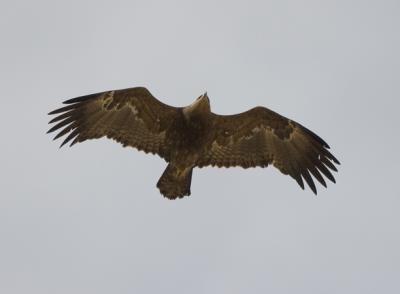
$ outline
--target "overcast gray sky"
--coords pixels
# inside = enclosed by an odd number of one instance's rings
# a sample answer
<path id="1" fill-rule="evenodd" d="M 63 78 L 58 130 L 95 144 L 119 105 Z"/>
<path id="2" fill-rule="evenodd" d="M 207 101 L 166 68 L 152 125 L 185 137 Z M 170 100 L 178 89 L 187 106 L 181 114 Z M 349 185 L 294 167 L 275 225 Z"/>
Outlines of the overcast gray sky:
<path id="1" fill-rule="evenodd" d="M 400 293 L 400 240 L 399 137 L 398 133 L 400 81 L 400 2 L 396 0 L 297 1 L 293 0 L 253 1 L 2 1 L 0 7 L 1 152 L 0 157 L 0 293 L 219 293 Z M 207 89 L 214 112 L 225 114 L 241 112 L 257 105 L 264 105 L 309 127 L 329 143 L 335 156 L 342 162 L 336 184 L 320 189 L 317 197 L 309 190 L 302 191 L 293 180 L 274 169 L 196 169 L 193 174 L 192 196 L 176 201 L 165 200 L 154 186 L 166 165 L 160 158 L 124 148 L 114 142 L 101 139 L 61 149 L 47 134 L 47 112 L 59 106 L 62 100 L 90 93 L 134 86 L 145 86 L 163 102 L 176 106 L 187 105 Z"/>

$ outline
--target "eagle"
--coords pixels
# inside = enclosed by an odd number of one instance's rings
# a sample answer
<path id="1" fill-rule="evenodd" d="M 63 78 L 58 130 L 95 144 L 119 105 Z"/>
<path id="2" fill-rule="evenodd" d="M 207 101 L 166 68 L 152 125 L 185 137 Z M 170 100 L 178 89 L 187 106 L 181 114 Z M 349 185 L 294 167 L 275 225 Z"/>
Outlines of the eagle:
<path id="1" fill-rule="evenodd" d="M 102 92 L 70 99 L 64 102 L 65 106 L 50 112 L 49 115 L 57 115 L 48 124 L 56 123 L 47 133 L 60 130 L 53 140 L 67 135 L 59 148 L 71 141 L 70 146 L 91 139 L 106 137 L 121 143 L 124 147 L 129 146 L 148 153 L 156 154 L 169 163 L 156 185 L 163 196 L 170 199 L 182 198 L 191 194 L 191 183 L 193 168 L 210 166 L 223 167 L 240 167 L 245 168 L 274 166 L 284 174 L 292 177 L 304 191 L 304 180 L 313 192 L 317 194 L 315 179 L 323 186 L 327 186 L 324 177 L 335 183 L 335 179 L 331 171 L 337 171 L 336 165 L 341 164 L 329 151 L 329 145 L 320 137 L 302 125 L 267 108 L 259 106 L 238 114 L 230 115 L 218 115 L 211 111 L 209 98 L 206 92 L 200 96 L 191 104 L 185 107 L 173 107 L 165 104 L 158 100 L 143 86 Z"/>

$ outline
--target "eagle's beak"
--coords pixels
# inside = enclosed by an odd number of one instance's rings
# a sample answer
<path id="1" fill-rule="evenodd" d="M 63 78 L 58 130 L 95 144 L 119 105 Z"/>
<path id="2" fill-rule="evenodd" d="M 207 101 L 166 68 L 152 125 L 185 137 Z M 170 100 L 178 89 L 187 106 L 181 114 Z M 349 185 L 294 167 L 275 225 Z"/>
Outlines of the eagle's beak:
<path id="1" fill-rule="evenodd" d="M 204 99 L 202 98 L 206 98 L 208 101 L 209 99 L 206 91 L 202 96 L 201 98 Z"/>

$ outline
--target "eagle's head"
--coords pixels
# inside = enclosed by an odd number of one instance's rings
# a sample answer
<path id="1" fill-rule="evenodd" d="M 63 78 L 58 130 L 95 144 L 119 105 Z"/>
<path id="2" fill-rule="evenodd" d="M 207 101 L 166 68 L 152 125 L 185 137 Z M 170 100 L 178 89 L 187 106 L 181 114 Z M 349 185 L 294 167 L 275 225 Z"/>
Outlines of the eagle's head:
<path id="1" fill-rule="evenodd" d="M 183 112 L 186 118 L 190 119 L 191 118 L 195 116 L 202 115 L 206 115 L 210 113 L 211 113 L 210 103 L 209 98 L 207 94 L 207 92 L 204 93 L 204 94 L 200 96 L 191 104 L 190 105 L 183 108 Z"/>

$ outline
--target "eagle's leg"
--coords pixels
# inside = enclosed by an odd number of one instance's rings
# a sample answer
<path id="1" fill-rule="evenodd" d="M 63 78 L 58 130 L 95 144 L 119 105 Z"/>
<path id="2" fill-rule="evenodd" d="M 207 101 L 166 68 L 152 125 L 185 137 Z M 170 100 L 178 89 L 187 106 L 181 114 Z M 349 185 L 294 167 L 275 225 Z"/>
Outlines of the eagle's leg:
<path id="1" fill-rule="evenodd" d="M 193 167 L 178 167 L 170 163 L 165 170 L 162 175 L 157 184 L 157 186 L 163 196 L 172 199 L 181 198 L 185 196 L 189 196 L 191 194 L 190 190 L 192 174 Z"/>

